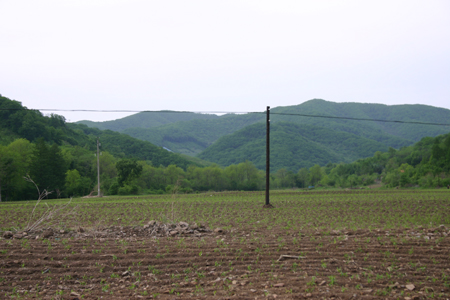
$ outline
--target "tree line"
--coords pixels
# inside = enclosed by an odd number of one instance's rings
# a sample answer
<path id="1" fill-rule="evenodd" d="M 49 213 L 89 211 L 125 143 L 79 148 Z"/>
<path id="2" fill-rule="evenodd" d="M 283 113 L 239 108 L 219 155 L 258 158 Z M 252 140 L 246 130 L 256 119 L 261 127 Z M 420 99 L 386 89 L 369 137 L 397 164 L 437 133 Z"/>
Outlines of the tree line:
<path id="1" fill-rule="evenodd" d="M 36 198 L 36 187 L 23 178 L 28 175 L 36 184 L 41 191 L 45 189 L 52 192 L 49 197 L 60 197 L 83 196 L 97 190 L 97 160 L 94 152 L 89 148 L 77 146 L 50 144 L 42 138 L 33 143 L 25 139 L 19 138 L 5 146 L 0 145 L 0 201 L 32 199 Z M 200 167 L 194 164 L 189 165 L 184 169 L 174 164 L 154 166 L 151 161 L 147 161 L 128 158 L 119 158 L 103 150 L 99 159 L 101 188 L 103 195 L 151 194 L 174 193 L 188 193 L 197 191 L 220 190 L 261 190 L 264 186 L 264 174 L 249 162 L 245 162 L 224 168 L 214 165 L 206 167 Z"/>
<path id="2" fill-rule="evenodd" d="M 296 173 L 283 168 L 278 170 L 270 175 L 271 188 L 277 189 L 292 188 L 330 187 L 350 188 L 368 186 L 380 182 L 387 187 L 444 187 L 450 185 L 450 133 L 435 138 L 427 137 L 412 146 L 402 148 L 398 150 L 391 148 L 386 152 L 376 152 L 373 157 L 358 160 L 352 163 L 328 164 L 324 166 L 315 165 L 309 168 L 302 168 Z M 20 200 L 36 198 L 36 188 L 22 177 L 29 175 L 41 190 L 53 191 L 50 197 L 60 197 L 83 196 L 97 190 L 97 161 L 94 151 L 86 147 L 50 144 L 42 138 L 33 143 L 24 138 L 17 139 L 5 146 L 0 146 L 0 200 Z M 217 165 L 202 167 L 192 165 L 182 168 L 173 164 L 166 166 L 155 166 L 149 161 L 126 158 L 119 158 L 104 150 L 100 156 L 101 190 L 106 195 L 185 193 L 208 191 L 243 190 L 263 190 L 265 186 L 265 173 L 255 167 L 253 163 L 248 161 L 223 168 Z"/>
<path id="3" fill-rule="evenodd" d="M 358 160 L 352 163 L 329 164 L 322 166 L 316 165 L 310 168 L 301 168 L 296 174 L 285 169 L 281 169 L 271 176 L 277 188 L 297 187 L 301 188 L 318 187 L 332 187 L 351 188 L 368 186 L 377 183 L 389 188 L 408 187 L 420 187 L 425 188 L 446 187 L 450 186 L 450 134 L 434 137 L 426 137 L 412 146 L 404 147 L 398 150 L 391 148 L 385 152 L 376 151 L 373 157 Z"/>

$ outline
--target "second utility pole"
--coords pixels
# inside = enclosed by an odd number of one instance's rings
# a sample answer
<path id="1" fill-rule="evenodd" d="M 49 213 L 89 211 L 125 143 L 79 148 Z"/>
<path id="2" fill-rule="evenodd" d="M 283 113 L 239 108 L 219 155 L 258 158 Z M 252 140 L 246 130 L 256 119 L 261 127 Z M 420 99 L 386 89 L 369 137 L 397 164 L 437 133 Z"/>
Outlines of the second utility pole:
<path id="1" fill-rule="evenodd" d="M 97 163 L 98 179 L 98 196 L 96 197 L 101 197 L 100 182 L 100 169 L 99 158 L 100 154 L 99 149 L 100 144 L 99 142 L 99 138 L 97 138 Z"/>

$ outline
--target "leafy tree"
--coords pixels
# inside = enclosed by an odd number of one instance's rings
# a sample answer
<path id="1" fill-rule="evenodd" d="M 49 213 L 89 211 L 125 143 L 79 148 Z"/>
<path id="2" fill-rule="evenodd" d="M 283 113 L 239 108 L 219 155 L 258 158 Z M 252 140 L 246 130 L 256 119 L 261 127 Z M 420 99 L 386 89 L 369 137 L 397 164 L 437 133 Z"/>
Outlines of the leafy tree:
<path id="1" fill-rule="evenodd" d="M 327 186 L 330 185 L 330 180 L 327 174 L 325 173 L 322 177 L 320 181 L 319 180 L 319 185 L 323 186 Z"/>
<path id="2" fill-rule="evenodd" d="M 117 176 L 116 162 L 116 158 L 108 152 L 107 151 L 103 151 L 100 157 L 100 167 L 102 178 L 103 178 L 111 179 Z"/>
<path id="3" fill-rule="evenodd" d="M 166 182 L 164 176 L 164 167 L 155 167 L 147 163 L 144 164 L 142 164 L 143 170 L 140 177 L 136 181 L 139 186 L 143 189 L 146 189 L 152 191 L 165 190 Z"/>
<path id="4" fill-rule="evenodd" d="M 296 182 L 298 187 L 302 188 L 306 188 L 308 184 L 308 176 L 309 174 L 308 169 L 304 168 L 301 168 L 298 172 L 296 178 Z"/>
<path id="5" fill-rule="evenodd" d="M 14 171 L 13 166 L 13 159 L 10 157 L 8 157 L 4 154 L 5 150 L 0 145 L 0 203 L 2 200 L 2 187 L 4 186 L 8 187 L 11 178 Z"/>
<path id="6" fill-rule="evenodd" d="M 49 146 L 45 143 L 43 139 L 39 139 L 36 144 L 34 152 L 34 156 L 30 168 L 30 173 L 31 177 L 36 183 L 41 190 L 46 189 L 49 191 L 56 191 L 58 196 L 65 186 L 65 180 L 67 167 L 60 149 L 56 144 Z"/>
<path id="7" fill-rule="evenodd" d="M 314 186 L 321 180 L 323 175 L 322 170 L 320 166 L 316 164 L 317 165 L 315 165 L 309 169 L 309 180 L 310 184 Z"/>
<path id="8" fill-rule="evenodd" d="M 3 165 L 3 171 L 0 169 L 0 174 L 3 173 L 3 181 L 2 185 L 7 189 L 2 190 L 7 194 L 9 199 L 29 199 L 33 190 L 23 178 L 29 171 L 33 149 L 33 145 L 28 141 L 24 139 L 17 139 L 5 147 L 0 147 L 0 165 Z"/>
<path id="9" fill-rule="evenodd" d="M 220 166 L 214 164 L 214 165 L 204 168 L 200 169 L 201 175 L 202 184 L 202 188 L 205 190 L 224 190 L 228 188 L 229 187 L 227 177 L 226 179 L 225 171 L 219 167 Z M 238 185 L 237 188 L 239 188 Z"/>
<path id="10" fill-rule="evenodd" d="M 78 171 L 79 170 L 73 169 L 75 170 L 68 170 L 66 173 L 65 183 L 66 191 L 69 196 L 78 194 L 80 185 L 81 177 Z"/>
<path id="11" fill-rule="evenodd" d="M 359 182 L 358 177 L 356 174 L 351 174 L 353 175 L 348 176 L 347 181 L 350 186 L 350 188 L 352 188 L 358 185 Z"/>
<path id="12" fill-rule="evenodd" d="M 177 181 L 183 178 L 185 174 L 185 172 L 180 168 L 175 165 L 171 164 L 173 165 L 169 165 L 164 171 L 164 176 L 166 183 L 166 185 L 172 185 L 177 184 Z"/>
<path id="13" fill-rule="evenodd" d="M 120 187 L 123 187 L 125 183 L 126 184 L 130 183 L 133 179 L 137 179 L 141 174 L 143 169 L 142 165 L 138 164 L 136 160 L 130 159 L 122 159 L 116 163 L 116 166 L 118 174 L 118 183 Z"/>
<path id="14" fill-rule="evenodd" d="M 262 188 L 263 173 L 257 169 L 253 163 L 249 161 L 242 162 L 244 163 L 239 163 L 236 167 L 235 172 L 227 172 L 227 168 L 225 168 L 225 172 L 229 174 L 233 177 L 228 179 L 237 183 L 237 190 L 257 190 Z"/>
<path id="15" fill-rule="evenodd" d="M 217 165 L 213 165 L 205 168 L 202 168 L 191 166 L 188 169 L 186 173 L 187 179 L 191 185 L 191 187 L 197 190 L 203 191 L 212 190 L 218 190 L 231 189 L 225 174 L 226 172 Z M 237 183 L 235 188 L 237 190 Z"/>
<path id="16" fill-rule="evenodd" d="M 106 194 L 109 189 L 113 183 L 117 181 L 116 179 L 117 175 L 117 170 L 116 165 L 117 159 L 107 151 L 103 151 L 100 157 L 100 170 L 101 188 L 103 193 Z M 93 163 L 94 169 L 96 169 L 96 159 Z M 96 181 L 96 176 L 91 177 L 95 183 Z"/>
<path id="17" fill-rule="evenodd" d="M 275 179 L 275 184 L 277 188 L 290 188 L 294 187 L 296 183 L 295 180 L 295 176 L 292 172 L 287 170 L 286 168 L 282 168 L 277 171 L 274 175 Z"/>
<path id="18" fill-rule="evenodd" d="M 25 139 L 17 139 L 10 144 L 9 144 L 7 148 L 14 157 L 15 173 L 14 177 L 12 179 L 12 184 L 14 188 L 12 195 L 15 199 L 30 199 L 35 197 L 35 189 L 28 182 L 24 180 L 24 176 L 29 173 L 32 160 L 33 157 L 34 145 Z"/>

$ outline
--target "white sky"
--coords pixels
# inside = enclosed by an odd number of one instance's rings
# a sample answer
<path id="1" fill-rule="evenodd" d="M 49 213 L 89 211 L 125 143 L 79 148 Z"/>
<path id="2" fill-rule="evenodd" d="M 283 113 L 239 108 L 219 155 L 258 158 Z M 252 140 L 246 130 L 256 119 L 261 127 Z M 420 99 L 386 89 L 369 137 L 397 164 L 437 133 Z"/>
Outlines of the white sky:
<path id="1" fill-rule="evenodd" d="M 264 111 L 265 107 L 295 105 L 316 97 L 336 102 L 361 102 L 395 104 L 426 104 L 450 109 L 450 0 L 413 0 L 341 1 L 229 0 L 181 1 L 62 0 L 0 1 L 0 94 L 19 101 L 29 108 L 137 110 L 232 111 Z M 121 117 L 127 114 L 58 112 L 71 121 L 85 119 L 102 121 Z"/>

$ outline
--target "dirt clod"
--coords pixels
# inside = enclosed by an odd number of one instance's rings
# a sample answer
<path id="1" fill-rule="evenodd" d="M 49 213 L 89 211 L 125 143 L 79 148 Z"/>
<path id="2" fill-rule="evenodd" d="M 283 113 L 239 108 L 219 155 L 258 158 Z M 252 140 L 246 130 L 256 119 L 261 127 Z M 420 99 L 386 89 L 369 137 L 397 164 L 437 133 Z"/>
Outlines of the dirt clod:
<path id="1" fill-rule="evenodd" d="M 8 239 L 12 238 L 13 237 L 13 233 L 10 231 L 5 231 L 3 234 L 3 238 Z"/>
<path id="2" fill-rule="evenodd" d="M 283 287 L 286 285 L 283 283 L 278 283 L 273 285 L 275 286 L 273 287 Z"/>
<path id="3" fill-rule="evenodd" d="M 182 227 L 186 228 L 189 227 L 189 224 L 185 222 L 180 222 L 177 224 L 181 227 Z"/>
<path id="4" fill-rule="evenodd" d="M 54 235 L 54 234 L 53 230 L 49 229 L 48 229 L 44 231 L 42 235 L 43 238 L 48 238 Z"/>

